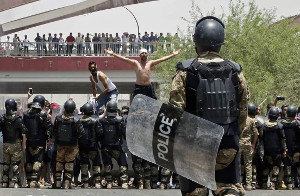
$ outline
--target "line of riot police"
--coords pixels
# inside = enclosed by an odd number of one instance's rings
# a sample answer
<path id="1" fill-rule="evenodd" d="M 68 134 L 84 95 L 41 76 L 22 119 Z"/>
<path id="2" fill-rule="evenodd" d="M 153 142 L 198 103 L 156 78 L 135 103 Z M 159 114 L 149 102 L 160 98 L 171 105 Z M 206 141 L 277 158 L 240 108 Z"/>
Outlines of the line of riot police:
<path id="1" fill-rule="evenodd" d="M 107 102 L 105 115 L 100 118 L 94 114 L 94 106 L 90 103 L 84 104 L 80 109 L 81 115 L 75 115 L 76 103 L 72 100 L 65 101 L 62 112 L 55 111 L 51 106 L 50 114 L 48 114 L 44 107 L 49 107 L 49 104 L 43 95 L 36 95 L 31 103 L 28 104 L 28 110 L 23 114 L 23 118 L 17 114 L 17 102 L 13 99 L 7 99 L 5 103 L 6 113 L 0 117 L 0 129 L 3 134 L 3 176 L 1 179 L 1 186 L 6 189 L 12 183 L 15 188 L 21 187 L 20 172 L 20 163 L 23 162 L 24 167 L 26 174 L 26 186 L 30 188 L 41 188 L 41 183 L 39 182 L 43 168 L 48 167 L 47 156 L 51 159 L 51 168 L 54 180 L 51 188 L 63 188 L 68 189 L 72 187 L 72 180 L 74 173 L 75 167 L 80 167 L 81 174 L 82 188 L 94 187 L 99 189 L 102 188 L 112 189 L 114 181 L 112 173 L 113 165 L 112 159 L 115 159 L 119 166 L 119 181 L 123 189 L 136 187 L 140 189 L 146 188 L 147 189 L 156 188 L 158 175 L 157 166 L 151 167 L 150 163 L 146 163 L 133 162 L 134 177 L 135 181 L 128 179 L 128 170 L 127 157 L 123 149 L 123 139 L 125 139 L 126 121 L 129 108 L 126 106 L 122 108 L 122 117 L 117 114 L 119 110 L 115 101 Z M 165 169 L 161 169 L 161 188 L 165 188 L 171 175 L 170 171 Z M 79 157 L 80 164 L 74 166 L 75 157 Z M 172 180 L 178 184 L 178 176 L 174 175 Z M 23 155 L 24 148 L 21 147 L 26 142 L 25 152 L 26 156 Z M 12 168 L 13 175 L 10 179 L 10 168 Z M 52 152 L 49 157 L 49 151 L 51 147 Z M 146 183 L 145 187 L 142 186 Z"/>
<path id="2" fill-rule="evenodd" d="M 70 188 L 73 172 L 75 158 L 79 152 L 81 159 L 81 176 L 84 188 L 88 188 L 88 175 L 89 159 L 93 164 L 93 172 L 94 182 L 93 186 L 96 188 L 102 188 L 100 174 L 101 162 L 99 141 L 102 144 L 101 149 L 104 166 L 104 172 L 107 188 L 112 188 L 111 163 L 111 158 L 116 158 L 120 166 L 122 184 L 122 188 L 128 188 L 127 184 L 128 180 L 126 158 L 121 146 L 122 145 L 121 122 L 122 118 L 117 115 L 117 102 L 112 102 L 107 105 L 107 115 L 100 120 L 94 116 L 93 106 L 87 103 L 82 107 L 84 116 L 80 119 L 73 115 L 76 108 L 75 102 L 71 100 L 65 101 L 63 113 L 56 116 L 53 125 L 47 115 L 47 112 L 43 109 L 45 105 L 45 98 L 41 95 L 34 96 L 33 103 L 28 104 L 29 108 L 23 115 L 23 120 L 17 113 L 17 102 L 13 99 L 8 99 L 5 103 L 6 113 L 1 117 L 0 125 L 3 136 L 3 175 L 1 183 L 3 188 L 9 187 L 9 171 L 12 166 L 13 175 L 11 180 L 15 188 L 20 187 L 19 166 L 22 160 L 26 160 L 25 166 L 27 186 L 31 188 L 40 188 L 39 180 L 44 163 L 46 146 L 47 141 L 51 138 L 54 140 L 56 154 L 55 158 L 54 181 L 53 188 L 61 188 L 62 186 L 66 189 Z M 26 159 L 22 153 L 22 142 L 26 141 Z M 23 141 L 22 133 L 27 137 Z"/>
<path id="3" fill-rule="evenodd" d="M 290 105 L 291 106 L 283 105 L 281 115 L 279 109 L 275 107 L 270 107 L 266 117 L 260 115 L 260 108 L 257 104 L 249 103 L 248 106 L 248 118 L 245 128 L 241 130 L 240 145 L 241 150 L 240 151 L 244 164 L 243 172 L 244 170 L 244 183 L 245 189 L 249 191 L 259 188 L 272 190 L 281 189 L 286 189 L 290 190 L 299 188 L 300 172 L 300 122 L 297 118 L 297 107 Z M 270 184 L 267 183 L 270 177 Z"/>

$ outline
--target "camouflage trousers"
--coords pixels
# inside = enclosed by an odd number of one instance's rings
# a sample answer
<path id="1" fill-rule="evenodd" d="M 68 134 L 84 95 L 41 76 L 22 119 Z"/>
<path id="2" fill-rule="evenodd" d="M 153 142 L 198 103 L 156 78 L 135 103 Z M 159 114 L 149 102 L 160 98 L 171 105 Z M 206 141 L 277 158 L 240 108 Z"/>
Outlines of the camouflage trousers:
<path id="1" fill-rule="evenodd" d="M 217 188 L 215 192 L 214 190 L 214 195 L 219 196 L 227 196 L 236 195 L 237 192 L 240 195 L 238 196 L 243 196 L 245 195 L 245 191 L 243 187 L 240 183 L 232 184 L 221 183 L 217 183 Z"/>
<path id="2" fill-rule="evenodd" d="M 178 174 L 173 172 L 168 169 L 160 167 L 159 168 L 159 172 L 158 170 L 159 174 L 158 175 L 160 179 L 160 182 L 165 184 L 165 185 L 169 183 L 170 181 L 171 176 L 172 178 L 172 182 L 173 186 L 175 184 L 179 184 L 179 176 Z"/>
<path id="3" fill-rule="evenodd" d="M 43 163 L 45 152 L 45 147 L 41 146 L 37 146 L 34 148 L 30 146 L 27 146 L 26 149 L 26 175 L 28 183 L 29 183 L 32 181 L 38 182 L 40 175 L 41 169 L 43 165 Z"/>
<path id="4" fill-rule="evenodd" d="M 115 159 L 119 165 L 120 179 L 122 183 L 127 183 L 128 181 L 128 169 L 125 152 L 123 151 L 121 146 L 119 145 L 115 145 L 117 146 L 102 146 L 101 148 L 102 156 L 104 167 L 104 174 L 107 182 L 109 183 L 113 181 L 111 172 L 113 164 L 112 163 L 112 159 Z"/>
<path id="5" fill-rule="evenodd" d="M 287 156 L 283 159 L 284 165 L 284 173 L 286 184 L 289 186 L 287 187 L 292 187 L 292 166 L 294 166 L 297 172 L 297 176 L 300 177 L 300 152 L 296 152 L 292 154 L 287 154 Z"/>
<path id="6" fill-rule="evenodd" d="M 81 166 L 81 178 L 83 183 L 88 183 L 89 178 L 88 177 L 88 171 L 89 161 L 91 160 L 93 164 L 93 172 L 94 172 L 93 176 L 95 179 L 95 183 L 100 183 L 101 179 L 100 175 L 101 165 L 100 154 L 97 148 L 91 149 L 84 149 L 80 148 L 79 151 Z"/>
<path id="7" fill-rule="evenodd" d="M 244 174 L 246 185 L 251 185 L 252 179 L 252 163 L 253 151 L 251 145 L 241 145 L 239 151 L 241 155 L 242 158 L 243 156 L 244 164 L 244 168 L 242 168 L 242 174 L 244 170 L 245 171 Z"/>
<path id="8" fill-rule="evenodd" d="M 9 171 L 11 165 L 12 167 L 13 175 L 12 180 L 14 183 L 18 183 L 19 181 L 19 166 L 21 162 L 22 156 L 22 144 L 19 142 L 18 142 L 14 144 L 6 143 L 3 144 L 3 177 L 2 182 L 4 183 L 8 183 L 9 181 Z"/>
<path id="9" fill-rule="evenodd" d="M 278 179 L 279 174 L 282 161 L 281 154 L 276 154 L 272 155 L 266 155 L 264 156 L 263 167 L 263 183 L 265 187 L 268 180 L 268 177 L 271 173 L 272 175 L 272 176 L 271 180 L 272 184 L 276 186 L 277 185 L 279 180 Z"/>
<path id="10" fill-rule="evenodd" d="M 135 180 L 139 181 L 142 180 L 150 180 L 153 188 L 157 184 L 158 178 L 158 166 L 143 159 L 133 155 L 132 154 L 133 168 L 135 175 Z"/>
<path id="11" fill-rule="evenodd" d="M 209 194 L 209 190 L 205 187 L 201 185 L 187 179 L 181 176 L 179 177 L 180 181 L 180 186 L 181 192 L 183 196 L 208 196 Z M 231 196 L 235 195 L 243 196 L 245 195 L 245 191 L 242 185 L 239 183 L 234 184 L 230 183 L 217 183 L 217 188 L 213 193 L 214 196 Z"/>
<path id="12" fill-rule="evenodd" d="M 64 180 L 70 182 L 71 182 L 73 170 L 74 168 L 74 161 L 78 152 L 79 151 L 78 146 L 67 146 L 57 145 L 57 151 L 56 164 L 55 181 L 60 183 L 62 175 L 62 171 L 64 171 Z"/>
<path id="13" fill-rule="evenodd" d="M 160 179 L 161 183 L 166 184 L 164 185 L 168 184 L 171 176 L 171 172 L 170 170 L 165 168 L 159 167 L 159 171 Z"/>

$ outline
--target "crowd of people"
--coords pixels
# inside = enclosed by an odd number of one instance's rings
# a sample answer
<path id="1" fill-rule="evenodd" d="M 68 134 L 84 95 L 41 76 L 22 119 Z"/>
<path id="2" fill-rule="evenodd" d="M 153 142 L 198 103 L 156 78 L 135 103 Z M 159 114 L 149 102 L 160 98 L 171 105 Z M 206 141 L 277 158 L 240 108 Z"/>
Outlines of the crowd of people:
<path id="1" fill-rule="evenodd" d="M 300 161 L 298 157 L 300 156 L 300 107 L 298 108 L 292 105 L 282 105 L 281 108 L 276 107 L 277 100 L 283 100 L 283 97 L 277 97 L 274 103 L 267 104 L 267 112 L 266 116 L 262 116 L 260 106 L 253 103 L 248 103 L 248 115 L 246 128 L 241 132 L 240 143 L 240 152 L 242 156 L 244 168 L 242 171 L 244 178 L 245 190 L 253 190 L 258 188 L 275 190 L 280 189 L 286 189 L 291 190 L 300 188 L 299 186 L 300 168 Z M 267 184 L 269 175 L 270 177 L 270 184 Z"/>
<path id="2" fill-rule="evenodd" d="M 281 188 L 285 188 L 290 190 L 299 188 L 300 166 L 300 133 L 299 108 L 291 105 L 283 105 L 280 110 L 276 108 L 277 102 L 285 98 L 277 97 L 274 104 L 268 104 L 268 113 L 264 116 L 260 114 L 260 106 L 253 103 L 248 103 L 250 93 L 240 65 L 228 59 L 222 58 L 219 53 L 225 39 L 225 26 L 219 18 L 208 16 L 200 19 L 196 24 L 193 39 L 195 46 L 197 57 L 179 62 L 176 66 L 177 70 L 172 80 L 169 104 L 219 125 L 223 127 L 224 132 L 216 156 L 215 174 L 216 188 L 212 193 L 219 196 L 232 195 L 245 195 L 245 190 L 249 191 L 260 188 L 273 190 Z M 2 186 L 7 188 L 9 178 L 8 174 L 9 166 L 12 165 L 13 176 L 12 180 L 16 188 L 20 185 L 18 180 L 19 166 L 22 159 L 22 134 L 26 135 L 26 165 L 27 183 L 29 187 L 35 188 L 39 187 L 38 181 L 43 164 L 47 138 L 52 138 L 55 149 L 53 173 L 54 178 L 52 187 L 70 189 L 73 176 L 77 184 L 79 172 L 75 172 L 74 163 L 78 162 L 81 167 L 81 173 L 82 187 L 112 188 L 114 183 L 112 175 L 112 158 L 117 161 L 119 168 L 119 181 L 123 189 L 134 187 L 140 189 L 146 189 L 157 188 L 157 181 L 161 182 L 159 188 L 165 189 L 171 175 L 169 168 L 160 168 L 155 164 L 136 156 L 132 156 L 134 175 L 134 182 L 128 176 L 128 168 L 127 159 L 122 146 L 126 131 L 128 107 L 124 107 L 118 115 L 118 88 L 109 77 L 98 69 L 96 62 L 91 61 L 88 65 L 92 89 L 93 99 L 89 102 L 80 107 L 81 118 L 76 117 L 75 112 L 76 106 L 74 100 L 67 100 L 60 114 L 54 116 L 54 106 L 47 104 L 44 97 L 40 95 L 35 96 L 22 118 L 16 114 L 16 103 L 14 99 L 8 99 L 5 104 L 6 112 L 1 118 L 1 128 L 4 140 L 4 171 Z M 174 57 L 180 53 L 180 49 L 167 56 L 157 59 L 148 61 L 148 48 L 139 49 L 140 60 L 130 59 L 119 54 L 116 50 L 104 48 L 106 53 L 133 66 L 136 76 L 136 81 L 133 95 L 142 94 L 157 100 L 151 81 L 150 75 L 152 69 L 159 63 Z M 172 178 L 184 196 L 198 195 L 202 196 L 210 194 L 208 188 L 186 177 L 174 174 Z M 241 173 L 241 161 L 244 166 Z M 281 170 L 284 175 L 280 180 Z M 201 165 L 201 162 L 192 164 Z M 98 88 L 101 92 L 97 95 Z M 267 183 L 270 178 L 270 184 Z M 104 105 L 105 109 L 101 110 Z"/>
<path id="3" fill-rule="evenodd" d="M 71 56 L 73 53 L 78 56 L 102 56 L 105 54 L 104 50 L 110 48 L 116 53 L 126 55 L 133 55 L 138 54 L 140 48 L 146 48 L 151 54 L 155 51 L 158 45 L 162 45 L 171 42 L 173 38 L 169 32 L 165 37 L 162 32 L 159 35 L 152 32 L 150 34 L 146 32 L 142 35 L 130 34 L 128 32 L 124 32 L 121 36 L 117 32 L 115 35 L 107 33 L 94 33 L 94 35 L 89 33 L 85 34 L 79 33 L 75 36 L 71 33 L 66 37 L 61 33 L 58 34 L 54 33 L 53 36 L 50 32 L 47 37 L 46 34 L 40 35 L 38 32 L 34 40 L 29 40 L 27 35 L 24 35 L 23 41 L 16 33 L 12 40 L 7 35 L 7 40 L 1 45 L 0 49 L 5 50 L 13 50 L 9 55 L 22 56 L 29 56 L 29 51 L 33 49 L 35 55 L 42 56 Z M 174 37 L 178 37 L 176 33 Z"/>
<path id="4" fill-rule="evenodd" d="M 67 100 L 62 108 L 58 103 L 50 103 L 41 95 L 36 95 L 32 102 L 28 103 L 28 110 L 21 115 L 17 115 L 17 102 L 13 99 L 7 99 L 5 103 L 6 113 L 1 117 L 0 128 L 3 134 L 3 149 L 4 153 L 3 162 L 3 174 L 1 187 L 5 188 L 9 187 L 9 178 L 16 188 L 20 187 L 20 163 L 25 163 L 25 167 L 27 186 L 31 188 L 41 188 L 44 186 L 52 186 L 52 188 L 63 188 L 67 189 L 73 186 L 80 186 L 83 188 L 93 187 L 110 189 L 119 185 L 125 189 L 132 188 L 145 189 L 157 188 L 166 189 L 170 181 L 171 173 L 166 175 L 164 171 L 158 175 L 158 167 L 150 168 L 151 164 L 147 162 L 133 164 L 133 169 L 136 176 L 128 176 L 128 168 L 127 159 L 123 148 L 123 140 L 125 139 L 126 121 L 129 109 L 129 106 L 123 106 L 121 110 L 117 107 L 117 102 L 112 100 L 107 103 L 105 111 L 101 110 L 96 116 L 93 103 L 86 103 L 77 111 L 75 102 L 71 99 Z M 111 159 L 115 159 L 119 166 L 119 179 L 114 178 L 112 174 L 113 164 Z M 22 150 L 22 141 L 26 143 L 26 156 L 23 157 Z M 178 177 L 175 173 L 173 176 L 173 184 L 179 186 Z M 12 167 L 12 177 L 10 178 L 10 167 Z M 78 180 L 81 172 L 81 182 Z"/>
<path id="5" fill-rule="evenodd" d="M 112 159 L 115 159 L 119 166 L 120 176 L 118 180 L 122 188 L 127 189 L 130 187 L 135 187 L 139 189 L 146 189 L 157 188 L 159 166 L 132 155 L 133 169 L 135 174 L 134 181 L 128 177 L 128 166 L 126 156 L 122 148 L 123 140 L 125 137 L 126 117 L 128 113 L 128 107 L 122 107 L 122 114 L 118 114 L 118 91 L 116 85 L 102 72 L 97 69 L 97 64 L 92 60 L 88 65 L 88 69 L 91 73 L 90 78 L 92 89 L 93 99 L 79 108 L 82 115 L 79 121 L 74 117 L 76 106 L 74 100 L 67 100 L 64 105 L 62 112 L 60 113 L 59 105 L 55 103 L 50 104 L 43 95 L 36 95 L 33 100 L 28 105 L 28 110 L 24 113 L 22 119 L 17 113 L 17 102 L 13 99 L 9 99 L 5 101 L 6 114 L 2 116 L 0 126 L 3 133 L 4 153 L 4 170 L 3 174 L 2 187 L 9 187 L 9 170 L 10 166 L 14 167 L 12 181 L 17 189 L 20 185 L 19 176 L 19 165 L 22 159 L 22 152 L 21 143 L 25 140 L 22 136 L 24 133 L 26 140 L 26 167 L 25 165 L 27 185 L 31 188 L 40 188 L 39 180 L 41 175 L 42 168 L 46 168 L 50 161 L 53 178 L 51 182 L 53 188 L 61 188 L 62 186 L 66 189 L 70 188 L 72 179 L 74 176 L 74 184 L 78 184 L 78 176 L 81 171 L 82 188 L 86 188 L 90 187 L 111 189 L 115 183 L 112 176 Z M 169 59 L 177 55 L 181 50 L 175 51 L 170 55 L 154 60 L 148 61 L 148 49 L 140 49 L 140 61 L 129 59 L 113 52 L 110 48 L 105 52 L 134 66 L 137 78 L 134 95 L 142 93 L 155 97 L 150 78 L 150 69 L 159 63 Z M 171 172 L 161 168 L 160 189 L 166 189 L 171 176 Z M 174 173 L 173 183 L 179 186 L 178 177 Z M 97 88 L 101 89 L 101 93 L 97 96 Z M 7 151 L 11 146 L 16 147 L 11 151 Z M 29 90 L 28 99 L 32 95 Z M 101 108 L 105 107 L 105 113 Z M 42 179 L 46 179 L 44 175 Z M 14 157 L 16 153 L 18 156 Z"/>

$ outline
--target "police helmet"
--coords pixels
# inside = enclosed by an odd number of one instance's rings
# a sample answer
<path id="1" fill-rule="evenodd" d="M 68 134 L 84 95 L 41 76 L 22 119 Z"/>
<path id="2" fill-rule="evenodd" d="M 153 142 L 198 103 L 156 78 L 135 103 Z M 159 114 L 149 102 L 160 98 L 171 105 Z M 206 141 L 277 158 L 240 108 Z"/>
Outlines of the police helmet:
<path id="1" fill-rule="evenodd" d="M 248 103 L 248 115 L 256 115 L 256 111 L 258 107 L 257 104 L 252 103 Z"/>
<path id="2" fill-rule="evenodd" d="M 49 107 L 50 109 L 50 105 L 51 106 L 49 101 L 47 100 L 45 100 L 45 104 L 44 107 Z"/>
<path id="3" fill-rule="evenodd" d="M 65 112 L 70 114 L 73 113 L 76 107 L 76 105 L 74 101 L 70 100 L 69 100 L 65 102 L 64 105 Z"/>
<path id="4" fill-rule="evenodd" d="M 269 111 L 268 115 L 269 119 L 273 120 L 277 120 L 279 116 L 279 109 L 277 108 L 271 108 Z"/>
<path id="5" fill-rule="evenodd" d="M 82 111 L 80 111 L 84 113 L 84 115 L 93 115 L 94 113 L 94 109 L 92 104 L 88 103 L 85 104 L 81 107 Z"/>
<path id="6" fill-rule="evenodd" d="M 196 23 L 195 30 L 193 37 L 193 41 L 194 41 L 196 47 L 196 51 L 198 55 L 202 52 L 206 51 L 210 51 L 219 52 L 221 48 L 222 47 L 220 46 L 224 44 L 225 36 L 225 26 L 220 19 L 217 18 L 213 16 L 208 16 L 201 19 Z"/>
<path id="7" fill-rule="evenodd" d="M 129 107 L 127 106 L 122 106 L 121 112 L 124 113 L 128 113 L 129 109 Z"/>
<path id="8" fill-rule="evenodd" d="M 117 103 L 116 101 L 109 101 L 106 106 L 106 108 L 107 112 L 111 113 L 115 113 L 118 112 L 118 108 Z"/>
<path id="9" fill-rule="evenodd" d="M 296 116 L 297 112 L 297 108 L 294 106 L 291 105 L 287 107 L 287 109 L 286 113 L 287 117 L 291 117 L 294 118 Z"/>
<path id="10" fill-rule="evenodd" d="M 31 104 L 31 108 L 33 108 L 37 109 L 42 110 L 41 104 L 39 102 L 35 102 Z"/>
<path id="11" fill-rule="evenodd" d="M 10 98 L 6 100 L 5 103 L 5 107 L 7 111 L 17 111 L 17 101 L 16 103 L 15 99 Z"/>
<path id="12" fill-rule="evenodd" d="M 33 100 L 33 102 L 39 102 L 42 108 L 45 106 L 45 97 L 41 95 L 36 95 Z"/>

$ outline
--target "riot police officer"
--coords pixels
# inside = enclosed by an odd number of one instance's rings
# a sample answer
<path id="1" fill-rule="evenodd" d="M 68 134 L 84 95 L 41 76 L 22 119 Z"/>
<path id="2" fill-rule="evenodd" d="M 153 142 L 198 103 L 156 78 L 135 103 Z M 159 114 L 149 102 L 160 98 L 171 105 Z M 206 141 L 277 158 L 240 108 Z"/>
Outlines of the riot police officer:
<path id="1" fill-rule="evenodd" d="M 128 106 L 123 106 L 121 110 L 121 114 L 122 118 L 121 123 L 122 132 L 124 133 L 124 136 L 126 136 L 126 130 L 127 120 L 128 116 L 129 108 Z M 125 138 L 126 140 L 126 137 Z"/>
<path id="2" fill-rule="evenodd" d="M 262 174 L 263 154 L 262 149 L 263 141 L 262 143 L 261 137 L 258 137 L 256 144 L 253 151 L 252 166 L 252 189 L 255 190 L 256 188 L 260 188 L 262 184 Z M 260 135 L 262 134 L 262 130 L 263 124 L 261 121 L 257 120 L 255 116 L 260 114 L 260 106 L 259 106 L 256 104 L 251 103 L 249 104 L 248 105 L 248 117 L 255 120 L 255 127 L 256 127 L 259 134 Z"/>
<path id="3" fill-rule="evenodd" d="M 13 172 L 12 181 L 14 184 L 14 188 L 19 188 L 19 166 L 21 162 L 22 156 L 22 133 L 25 134 L 27 133 L 27 129 L 23 123 L 22 119 L 17 113 L 17 102 L 13 99 L 7 99 L 5 102 L 6 113 L 0 117 L 0 130 L 3 134 L 3 167 L 2 188 L 9 188 L 9 169 L 11 165 Z"/>
<path id="4" fill-rule="evenodd" d="M 101 188 L 100 180 L 101 180 L 100 174 L 101 160 L 100 161 L 99 145 L 98 143 L 103 132 L 102 126 L 99 122 L 98 116 L 91 116 L 94 114 L 93 105 L 89 103 L 85 103 L 81 108 L 84 115 L 80 120 L 83 126 L 85 132 L 83 136 L 79 138 L 79 150 L 81 165 L 81 177 L 83 184 L 83 188 L 88 188 L 88 173 L 89 161 L 91 160 L 93 164 L 93 169 L 95 181 L 95 188 Z"/>
<path id="5" fill-rule="evenodd" d="M 285 136 L 282 123 L 277 122 L 279 115 L 279 110 L 276 108 L 270 108 L 268 115 L 269 121 L 265 122 L 263 126 L 263 132 L 262 136 L 264 145 L 264 149 L 263 172 L 263 188 L 267 190 L 267 185 L 268 177 L 270 173 L 272 174 L 270 190 L 274 190 L 278 188 L 278 178 L 282 161 L 282 155 L 285 157 L 288 150 L 286 144 Z"/>
<path id="6" fill-rule="evenodd" d="M 40 172 L 43 165 L 44 155 L 45 157 L 46 142 L 48 139 L 48 135 L 52 127 L 51 121 L 47 117 L 47 113 L 42 110 L 44 106 L 45 102 L 45 98 L 41 95 L 37 95 L 33 100 L 33 102 L 29 110 L 25 112 L 23 117 L 25 126 L 27 127 L 28 131 L 26 135 L 27 140 L 26 143 L 26 171 L 27 181 L 30 188 L 39 188 L 38 181 L 40 177 Z"/>
<path id="7" fill-rule="evenodd" d="M 99 119 L 102 125 L 103 129 L 103 136 L 101 140 L 101 150 L 104 167 L 104 173 L 107 183 L 107 189 L 112 189 L 112 181 L 113 181 L 111 172 L 112 168 L 112 157 L 116 160 L 119 166 L 120 174 L 120 178 L 122 185 L 123 190 L 128 188 L 128 177 L 127 173 L 128 167 L 125 154 L 122 148 L 122 137 L 123 135 L 121 127 L 121 122 L 122 118 L 119 116 L 117 116 L 118 107 L 117 106 L 117 102 L 113 101 L 107 102 L 106 111 L 107 113 L 104 118 Z"/>
<path id="8" fill-rule="evenodd" d="M 33 100 L 32 103 L 37 102 L 40 104 L 42 109 L 44 108 L 46 101 L 45 97 L 42 95 L 36 95 Z"/>
<path id="9" fill-rule="evenodd" d="M 299 159 L 300 155 L 300 121 L 294 119 L 296 115 L 297 111 L 297 107 L 291 105 L 287 107 L 286 112 L 286 118 L 281 121 L 286 139 L 286 143 L 287 147 L 288 150 L 287 155 L 284 159 L 284 172 L 286 180 L 288 190 L 292 190 L 293 189 L 292 178 L 292 168 L 293 164 L 296 168 L 298 178 L 300 175 L 300 163 Z"/>
<path id="10" fill-rule="evenodd" d="M 219 147 L 216 164 L 216 174 L 215 174 L 217 185 L 216 195 L 243 195 L 244 191 L 240 183 L 240 162 L 238 154 L 239 148 L 239 134 L 246 124 L 248 91 L 246 81 L 243 75 L 241 66 L 235 62 L 222 58 L 219 53 L 221 47 L 224 43 L 225 35 L 225 25 L 217 18 L 210 15 L 199 20 L 196 24 L 193 38 L 196 48 L 197 58 L 193 58 L 176 64 L 177 72 L 173 79 L 169 103 L 186 111 L 223 126 L 224 130 L 224 134 Z M 180 184 L 182 195 L 205 195 L 209 193 L 204 187 L 185 178 L 181 177 Z"/>
<path id="11" fill-rule="evenodd" d="M 53 128 L 53 136 L 55 139 L 55 143 L 57 146 L 56 169 L 55 173 L 55 177 L 54 181 L 55 181 L 53 188 L 61 188 L 62 183 L 61 178 L 63 170 L 64 172 L 64 188 L 69 190 L 72 177 L 72 174 L 74 166 L 74 162 L 75 158 L 79 151 L 78 146 L 78 138 L 84 135 L 84 130 L 82 125 L 80 121 L 74 118 L 74 111 L 76 106 L 75 101 L 69 100 L 64 103 L 64 114 L 56 116 Z"/>
<path id="12" fill-rule="evenodd" d="M 245 173 L 244 178 L 245 176 L 246 187 L 245 189 L 249 191 L 252 190 L 252 160 L 253 154 L 258 136 L 258 131 L 255 124 L 256 122 L 255 115 L 257 106 L 253 103 L 249 103 L 248 106 L 248 116 L 246 121 L 246 125 L 242 131 L 241 129 L 240 140 L 240 152 L 243 158 L 244 162 L 244 169 Z M 252 142 L 252 138 L 253 136 L 253 140 Z"/>

